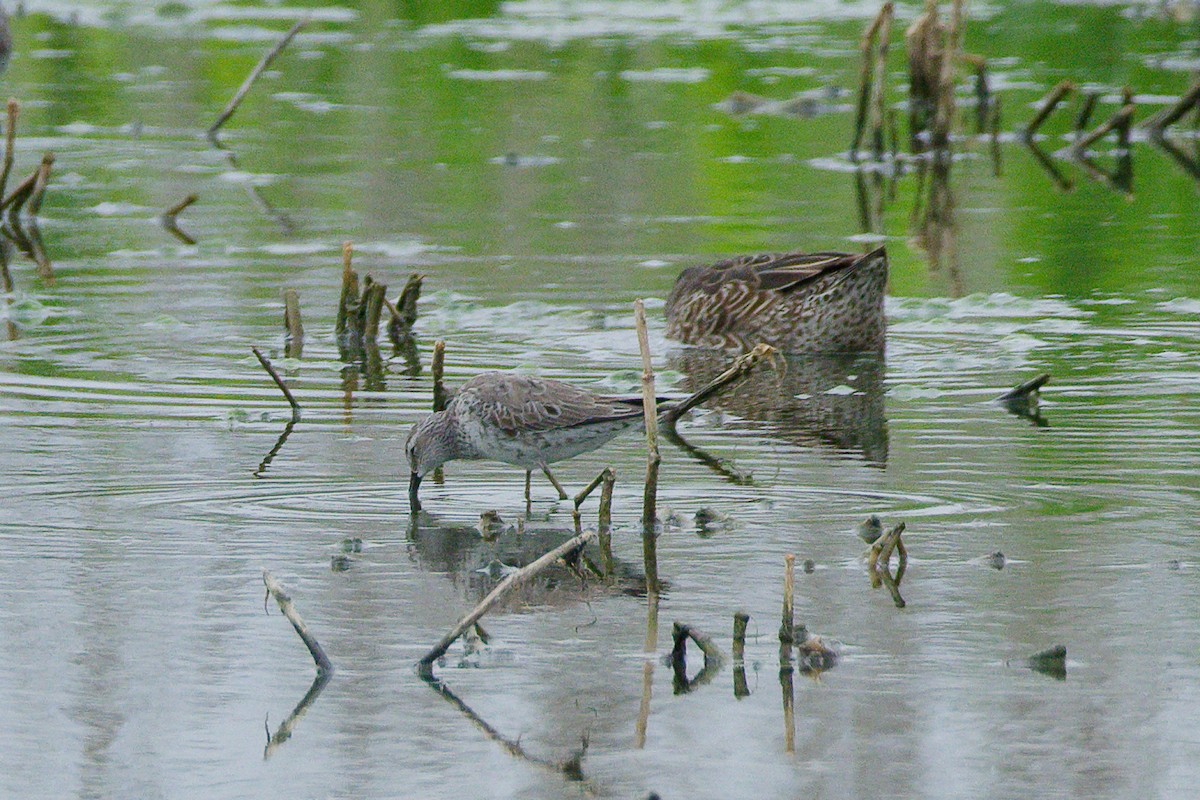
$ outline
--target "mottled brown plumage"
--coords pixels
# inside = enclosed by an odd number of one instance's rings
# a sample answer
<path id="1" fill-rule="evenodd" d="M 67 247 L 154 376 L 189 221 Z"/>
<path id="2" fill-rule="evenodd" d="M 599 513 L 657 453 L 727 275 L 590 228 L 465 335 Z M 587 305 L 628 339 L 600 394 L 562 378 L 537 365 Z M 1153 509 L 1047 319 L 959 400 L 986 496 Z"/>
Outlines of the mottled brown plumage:
<path id="1" fill-rule="evenodd" d="M 666 301 L 667 335 L 686 343 L 714 347 L 745 347 L 762 341 L 789 353 L 878 351 L 884 348 L 886 324 L 882 307 L 887 280 L 887 256 L 883 247 L 864 255 L 837 253 L 808 253 L 766 254 L 733 258 L 713 265 L 686 269 L 679 277 Z"/>

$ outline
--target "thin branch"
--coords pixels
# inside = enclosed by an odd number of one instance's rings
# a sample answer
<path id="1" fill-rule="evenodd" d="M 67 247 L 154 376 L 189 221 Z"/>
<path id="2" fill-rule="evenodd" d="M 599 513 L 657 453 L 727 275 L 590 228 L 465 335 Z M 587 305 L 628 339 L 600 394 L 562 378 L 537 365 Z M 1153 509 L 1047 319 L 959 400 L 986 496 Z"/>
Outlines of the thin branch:
<path id="1" fill-rule="evenodd" d="M 292 417 L 293 421 L 298 420 L 301 412 L 299 405 L 281 377 L 267 358 L 256 347 L 252 347 L 252 351 L 256 356 L 263 367 L 268 373 L 282 392 L 292 408 Z"/>
<path id="2" fill-rule="evenodd" d="M 501 602 L 506 596 L 527 583 L 534 577 L 562 557 L 574 550 L 580 549 L 596 536 L 596 531 L 587 531 L 568 540 L 561 545 L 551 550 L 530 564 L 508 575 L 470 612 L 465 616 L 436 644 L 418 661 L 418 668 L 423 677 L 431 677 L 433 663 L 447 652 L 451 645 L 489 611 Z"/>
<path id="3" fill-rule="evenodd" d="M 307 23 L 308 19 L 302 19 L 297 21 L 272 50 L 265 55 L 247 77 L 244 82 L 207 132 L 210 139 L 215 139 L 217 132 L 236 111 L 253 85 L 275 58 Z"/>
<path id="4" fill-rule="evenodd" d="M 296 611 L 290 597 L 270 572 L 263 569 L 263 580 L 269 595 L 275 599 L 284 615 L 292 625 L 308 649 L 314 660 L 318 671 L 318 675 L 333 672 L 333 666 L 323 649 L 309 631 L 303 620 Z"/>

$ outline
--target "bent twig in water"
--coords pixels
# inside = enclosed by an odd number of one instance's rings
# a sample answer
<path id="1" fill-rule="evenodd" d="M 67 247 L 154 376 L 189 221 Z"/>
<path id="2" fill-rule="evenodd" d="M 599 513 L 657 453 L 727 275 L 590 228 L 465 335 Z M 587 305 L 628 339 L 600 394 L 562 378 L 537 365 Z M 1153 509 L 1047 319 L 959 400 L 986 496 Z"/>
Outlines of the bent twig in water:
<path id="1" fill-rule="evenodd" d="M 513 572 L 501 581 L 476 607 L 459 621 L 441 640 L 422 657 L 418 663 L 418 670 L 423 677 L 428 678 L 432 676 L 433 663 L 444 654 L 455 641 L 489 611 L 497 605 L 508 595 L 525 584 L 534 577 L 562 557 L 575 550 L 580 549 L 596 536 L 596 531 L 587 531 L 570 539 L 545 554 L 530 564 Z"/>

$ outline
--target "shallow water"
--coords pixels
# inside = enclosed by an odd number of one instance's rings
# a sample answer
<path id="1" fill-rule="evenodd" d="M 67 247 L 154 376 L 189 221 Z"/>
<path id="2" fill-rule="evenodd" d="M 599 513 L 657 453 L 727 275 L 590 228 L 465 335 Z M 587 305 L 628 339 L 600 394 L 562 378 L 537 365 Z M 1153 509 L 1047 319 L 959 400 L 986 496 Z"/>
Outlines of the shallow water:
<path id="1" fill-rule="evenodd" d="M 58 156 L 39 227 L 53 274 L 11 251 L 0 338 L 0 647 L 0 795 L 18 797 L 519 797 L 608 796 L 1186 797 L 1197 781 L 1200 605 L 1194 539 L 1200 423 L 1199 185 L 1162 149 L 1135 143 L 1132 197 L 1057 159 L 1064 192 L 1025 147 L 1003 137 L 998 178 L 987 141 L 961 142 L 949 178 L 954 200 L 943 225 L 922 235 L 911 216 L 921 194 L 915 169 L 896 179 L 846 170 L 852 99 L 858 36 L 873 4 L 464 3 L 402 23 L 373 10 L 328 5 L 254 89 L 214 150 L 202 132 L 299 7 L 190 2 L 167 14 L 113 3 L 27 3 L 4 88 L 22 101 L 15 175 L 27 175 L 47 148 Z M 570 535 L 571 511 L 540 481 L 526 531 L 483 542 L 474 524 L 490 508 L 514 525 L 524 510 L 520 471 L 499 464 L 453 464 L 421 488 L 428 513 L 410 527 L 401 444 L 410 424 L 429 409 L 431 342 L 445 338 L 451 383 L 500 365 L 615 393 L 638 389 L 632 299 L 664 297 L 680 268 L 734 253 L 787 248 L 858 250 L 883 240 L 892 261 L 887 362 L 794 360 L 710 404 L 679 427 L 698 454 L 663 445 L 659 566 L 665 580 L 655 652 L 666 654 L 673 619 L 705 629 L 727 650 L 733 612 L 748 611 L 747 697 L 735 699 L 729 664 L 709 684 L 675 695 L 669 666 L 643 655 L 648 606 L 631 579 L 612 589 L 559 576 L 484 621 L 492 643 L 473 655 L 456 645 L 436 672 L 456 697 L 529 757 L 514 756 L 416 675 L 413 664 L 493 583 L 485 570 L 530 559 Z M 1045 90 L 1066 76 L 1111 94 L 1127 82 L 1150 101 L 1183 91 L 1196 70 L 1196 23 L 1165 20 L 1152 7 L 995 4 L 968 29 L 966 49 L 989 56 L 1011 131 Z M 355 242 L 357 267 L 398 288 L 411 271 L 427 275 L 418 328 L 420 373 L 385 346 L 379 373 L 341 362 L 333 336 L 342 240 Z M 785 553 L 815 564 L 796 578 L 798 620 L 843 648 L 839 665 L 815 679 L 795 674 L 795 753 L 787 754 L 776 633 Z M 567 487 L 580 487 L 607 464 L 617 469 L 614 548 L 622 576 L 640 573 L 641 441 L 633 435 L 555 468 Z M 281 579 L 336 666 L 333 679 L 268 759 L 263 747 L 310 687 L 311 661 L 282 617 L 263 614 L 261 569 Z M 904 609 L 868 584 L 853 526 L 871 512 L 908 525 Z M 724 363 L 664 339 L 661 302 L 647 301 L 661 391 L 681 395 Z M 835 107 L 812 116 L 732 115 L 718 105 L 737 90 L 782 100 L 805 92 Z M 1052 375 L 1036 420 L 1010 414 L 992 398 L 1042 371 Z M 302 359 L 283 359 L 281 290 L 300 291 L 307 335 Z M 262 346 L 283 369 L 305 412 L 269 462 L 291 414 L 249 348 Z M 1059 642 L 1069 649 L 1065 681 L 1022 668 L 1023 657 Z M 170 237 L 156 216 L 191 191 L 201 199 L 179 217 L 194 246 Z M 581 784 L 540 764 L 569 757 L 589 736 Z M 1045 126 L 1047 154 L 1065 144 L 1074 105 Z M 635 738 L 647 662 L 652 666 L 644 744 Z M 891 98 L 902 98 L 903 64 L 894 52 Z M 1195 159 L 1190 122 L 1176 142 Z M 1009 560 L 1001 571 L 982 560 L 996 550 Z"/>

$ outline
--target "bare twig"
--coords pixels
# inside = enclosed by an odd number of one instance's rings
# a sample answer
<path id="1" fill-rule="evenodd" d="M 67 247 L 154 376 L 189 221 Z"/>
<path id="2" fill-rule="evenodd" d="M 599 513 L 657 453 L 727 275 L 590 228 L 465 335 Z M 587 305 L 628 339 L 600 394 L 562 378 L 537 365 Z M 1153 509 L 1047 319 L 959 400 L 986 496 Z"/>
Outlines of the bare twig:
<path id="1" fill-rule="evenodd" d="M 15 218 L 33 190 L 40 173 L 40 167 L 22 181 L 7 195 L 0 202 L 0 212 L 6 211 L 11 218 Z"/>
<path id="2" fill-rule="evenodd" d="M 860 74 L 859 93 L 856 111 L 855 134 L 850 149 L 850 158 L 855 161 L 865 131 L 872 92 L 872 51 L 885 17 L 890 15 L 893 7 L 891 2 L 887 2 L 865 31 L 860 44 L 862 62 Z"/>
<path id="3" fill-rule="evenodd" d="M 270 572 L 264 569 L 263 574 L 263 580 L 269 595 L 275 599 L 284 615 L 292 625 L 312 655 L 319 674 L 332 672 L 333 666 L 323 649 L 309 631 L 303 620 L 295 610 L 291 598 Z"/>
<path id="4" fill-rule="evenodd" d="M 282 392 L 292 408 L 292 417 L 293 421 L 298 420 L 301 412 L 300 407 L 289 389 L 279 374 L 267 358 L 257 348 L 253 346 L 252 350 L 263 367 L 268 373 Z"/>
<path id="5" fill-rule="evenodd" d="M 1063 81 L 1048 93 L 1043 99 L 1034 117 L 1022 132 L 1022 136 L 1027 140 L 1031 139 L 1039 128 L 1059 104 L 1075 87 L 1071 81 Z"/>
<path id="6" fill-rule="evenodd" d="M 308 19 L 301 19 L 296 22 L 271 51 L 265 54 L 248 76 L 208 131 L 209 138 L 215 138 L 218 131 L 235 112 L 253 85 L 275 58 L 307 23 Z"/>
<path id="7" fill-rule="evenodd" d="M 27 211 L 30 216 L 36 218 L 40 211 L 55 158 L 53 152 L 47 151 L 43 156 L 31 194 L 27 202 Z"/>
<path id="8" fill-rule="evenodd" d="M 1105 122 L 1090 133 L 1072 143 L 1068 151 L 1076 158 L 1085 153 L 1087 148 L 1114 130 L 1129 124 L 1135 111 L 1135 107 L 1132 103 L 1123 107 Z"/>
<path id="9" fill-rule="evenodd" d="M 763 359 L 773 355 L 778 351 L 769 345 L 760 343 L 749 352 L 739 357 L 734 364 L 701 389 L 678 403 L 671 405 L 663 414 L 664 423 L 672 427 L 681 416 L 711 397 L 730 383 L 746 375 Z"/>
<path id="10" fill-rule="evenodd" d="M 884 111 L 886 83 L 886 66 L 891 28 L 894 14 L 893 4 L 890 0 L 883 5 L 879 15 L 881 22 L 879 26 L 878 43 L 875 54 L 874 73 L 870 89 L 869 117 L 872 134 L 872 151 L 876 160 L 881 160 L 884 149 Z"/>
<path id="11" fill-rule="evenodd" d="M 432 675 L 432 666 L 466 630 L 470 628 L 490 610 L 500 603 L 506 596 L 526 583 L 560 558 L 575 550 L 580 549 L 596 536 L 596 531 L 585 531 L 546 553 L 530 564 L 508 575 L 470 612 L 465 616 L 431 649 L 418 661 L 418 667 L 422 675 L 427 677 Z"/>
<path id="12" fill-rule="evenodd" d="M 1145 129 L 1154 137 L 1163 137 L 1166 127 L 1177 121 L 1186 114 L 1188 110 L 1194 106 L 1200 109 L 1200 82 L 1197 82 L 1172 106 L 1152 116 L 1144 125 Z"/>
<path id="13" fill-rule="evenodd" d="M 1042 373 L 1034 378 L 1024 382 L 1007 391 L 995 399 L 998 401 L 1005 401 L 1027 397 L 1031 394 L 1039 391 L 1051 378 L 1050 374 L 1046 373 Z"/>
<path id="14" fill-rule="evenodd" d="M 955 66 L 960 48 L 964 23 L 963 18 L 963 8 L 964 0 L 953 0 L 949 26 L 946 32 L 945 46 L 940 66 L 939 90 L 932 129 L 931 141 L 935 148 L 945 148 L 949 143 L 951 129 L 953 125 L 955 108 L 954 88 Z"/>
<path id="15" fill-rule="evenodd" d="M 160 222 L 166 230 L 188 245 L 193 245 L 197 242 L 178 227 L 177 215 L 197 201 L 197 194 L 189 194 L 184 199 L 167 209 L 160 217 Z"/>

